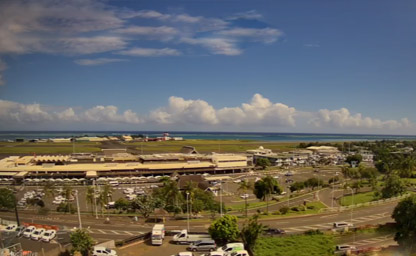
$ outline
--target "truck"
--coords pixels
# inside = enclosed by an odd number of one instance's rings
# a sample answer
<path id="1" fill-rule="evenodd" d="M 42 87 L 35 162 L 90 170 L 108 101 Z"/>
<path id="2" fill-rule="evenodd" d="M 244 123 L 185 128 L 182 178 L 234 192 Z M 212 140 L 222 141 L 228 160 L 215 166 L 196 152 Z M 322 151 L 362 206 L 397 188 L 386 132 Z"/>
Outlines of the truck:
<path id="1" fill-rule="evenodd" d="M 164 224 L 155 224 L 152 230 L 151 241 L 153 246 L 154 245 L 162 245 L 164 237 L 165 237 L 165 229 Z"/>
<path id="2" fill-rule="evenodd" d="M 191 234 L 185 229 L 179 233 L 175 235 L 174 234 L 173 241 L 174 242 L 178 244 L 190 244 L 200 240 L 208 240 L 212 239 L 210 235 L 207 233 Z"/>

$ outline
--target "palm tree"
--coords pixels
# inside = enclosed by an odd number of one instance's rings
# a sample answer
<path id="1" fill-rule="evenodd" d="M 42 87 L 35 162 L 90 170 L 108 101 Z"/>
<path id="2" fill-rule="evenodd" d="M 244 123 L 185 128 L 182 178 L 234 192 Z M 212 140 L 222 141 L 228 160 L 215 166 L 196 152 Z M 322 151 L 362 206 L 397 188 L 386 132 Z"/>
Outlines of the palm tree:
<path id="1" fill-rule="evenodd" d="M 196 185 L 194 182 L 190 181 L 184 186 L 184 197 L 186 197 L 186 194 L 189 193 L 189 200 L 190 210 L 189 210 L 192 214 L 192 206 L 193 200 L 195 196 L 196 190 L 197 190 Z"/>
<path id="2" fill-rule="evenodd" d="M 166 201 L 165 200 L 165 205 L 170 205 L 174 204 L 175 208 L 175 213 L 179 206 L 179 201 L 182 199 L 180 190 L 178 186 L 177 182 L 169 179 L 170 180 L 165 181 L 164 184 L 163 190 L 162 192 Z"/>
<path id="3" fill-rule="evenodd" d="M 95 190 L 94 186 L 90 186 L 88 187 L 87 188 L 86 195 L 87 209 L 88 212 L 88 204 L 90 204 L 92 209 L 92 214 L 94 214 L 94 204 Z"/>
<path id="4" fill-rule="evenodd" d="M 253 188 L 252 184 L 246 180 L 243 180 L 240 184 L 238 190 L 238 191 L 242 191 L 246 195 L 248 190 L 252 190 Z M 245 202 L 245 215 L 247 219 L 248 213 L 248 207 L 247 200 L 247 196 L 244 196 Z"/>
<path id="5" fill-rule="evenodd" d="M 109 202 L 109 197 L 110 199 L 112 198 L 112 194 L 113 190 L 111 186 L 107 184 L 103 186 L 103 189 L 101 193 L 99 198 L 99 202 L 101 207 L 101 211 L 103 215 L 103 206 L 107 206 Z"/>
<path id="6" fill-rule="evenodd" d="M 47 181 L 43 187 L 43 193 L 44 193 L 46 197 L 54 197 L 55 193 L 54 191 L 55 187 L 54 183 L 50 181 Z"/>

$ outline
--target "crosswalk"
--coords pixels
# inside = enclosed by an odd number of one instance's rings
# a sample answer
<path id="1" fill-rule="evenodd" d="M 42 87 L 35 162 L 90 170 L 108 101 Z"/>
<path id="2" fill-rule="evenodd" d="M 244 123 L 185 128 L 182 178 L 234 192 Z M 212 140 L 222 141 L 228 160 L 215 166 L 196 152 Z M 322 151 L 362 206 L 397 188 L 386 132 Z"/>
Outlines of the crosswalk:
<path id="1" fill-rule="evenodd" d="M 89 233 L 92 234 L 99 234 L 114 235 L 129 236 L 133 236 L 143 234 L 143 232 L 137 231 L 133 231 L 117 230 L 99 229 L 88 229 Z"/>
<path id="2" fill-rule="evenodd" d="M 285 228 L 285 231 L 288 233 L 304 232 L 304 231 L 320 229 L 322 230 L 329 229 L 333 228 L 333 222 L 328 223 L 318 224 L 317 224 L 306 226 L 293 227 L 289 228 Z M 357 226 L 357 224 L 364 223 L 369 221 L 373 221 L 379 219 L 387 217 L 390 213 L 387 212 L 371 215 L 364 217 L 355 218 L 351 220 L 350 219 L 342 220 L 346 222 L 351 222 Z"/>
<path id="3" fill-rule="evenodd" d="M 350 244 L 352 244 L 356 246 L 360 246 L 369 245 L 377 243 L 381 243 L 390 240 L 391 240 L 395 237 L 392 235 L 387 235 L 385 236 L 379 237 L 363 240 L 357 241 Z"/>

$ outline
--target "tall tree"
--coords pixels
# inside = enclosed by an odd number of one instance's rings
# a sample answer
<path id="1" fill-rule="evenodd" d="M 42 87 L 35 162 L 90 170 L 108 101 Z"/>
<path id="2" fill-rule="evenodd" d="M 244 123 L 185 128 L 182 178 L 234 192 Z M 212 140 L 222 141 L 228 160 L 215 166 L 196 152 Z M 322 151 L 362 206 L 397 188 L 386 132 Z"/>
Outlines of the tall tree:
<path id="1" fill-rule="evenodd" d="M 279 185 L 276 179 L 275 179 L 269 175 L 267 175 L 267 176 L 258 181 L 254 184 L 254 188 L 253 192 L 259 200 L 260 199 L 267 202 L 266 203 L 266 208 L 267 214 L 269 211 L 269 202 L 271 194 L 277 193 L 280 194 L 282 190 Z"/>
<path id="2" fill-rule="evenodd" d="M 243 226 L 241 233 L 241 239 L 242 239 L 246 249 L 252 254 L 253 254 L 253 250 L 257 240 L 264 230 L 265 226 L 262 224 L 258 222 L 258 215 L 255 215 L 250 218 L 248 223 Z"/>
<path id="3" fill-rule="evenodd" d="M 271 166 L 270 160 L 267 158 L 260 158 L 256 159 L 256 166 L 258 166 L 262 168 L 264 171 L 267 167 Z"/>
<path id="4" fill-rule="evenodd" d="M 406 186 L 405 182 L 397 175 L 394 174 L 390 175 L 386 178 L 385 184 L 381 191 L 383 199 L 384 198 L 388 198 L 400 195 L 405 193 L 406 191 Z"/>
<path id="5" fill-rule="evenodd" d="M 245 205 L 245 215 L 247 219 L 248 213 L 248 207 L 247 198 L 248 200 L 247 191 L 248 191 L 253 189 L 253 185 L 248 181 L 247 180 L 243 180 L 239 185 L 238 190 L 239 191 L 244 193 Z"/>
<path id="6" fill-rule="evenodd" d="M 232 215 L 225 215 L 221 217 L 212 222 L 211 225 L 208 230 L 212 238 L 217 241 L 223 243 L 235 241 L 238 239 L 240 233 L 239 230 L 237 221 L 237 217 Z"/>
<path id="7" fill-rule="evenodd" d="M 397 231 L 394 238 L 399 244 L 402 247 L 409 252 L 412 256 L 416 251 L 416 195 L 411 196 L 406 198 L 400 202 L 398 204 L 395 208 L 393 212 L 392 217 L 396 223 L 395 227 Z"/>
<path id="8" fill-rule="evenodd" d="M 136 198 L 131 204 L 132 208 L 137 211 L 146 219 L 153 213 L 156 208 L 158 208 L 163 207 L 163 203 L 159 198 L 155 198 L 151 195 L 141 195 Z"/>
<path id="9" fill-rule="evenodd" d="M 54 188 L 55 190 L 55 184 L 53 182 L 49 181 L 48 181 L 44 184 L 43 188 L 43 192 L 45 195 L 45 197 L 54 197 L 55 193 Z"/>
<path id="10" fill-rule="evenodd" d="M 0 208 L 6 209 L 9 210 L 14 208 L 15 206 L 16 198 L 14 193 L 12 190 L 5 188 L 0 188 Z"/>
<path id="11" fill-rule="evenodd" d="M 91 207 L 92 211 L 91 211 L 93 216 L 94 214 L 95 209 L 94 200 L 95 195 L 96 197 L 95 191 L 95 187 L 93 186 L 88 186 L 86 192 L 86 201 L 88 206 L 88 203 Z M 88 212 L 88 209 L 87 210 Z"/>
<path id="12" fill-rule="evenodd" d="M 89 255 L 89 253 L 92 248 L 94 244 L 94 241 L 86 230 L 78 229 L 76 231 L 71 233 L 70 235 L 70 239 L 72 246 L 72 253 L 78 252 L 85 256 Z"/>

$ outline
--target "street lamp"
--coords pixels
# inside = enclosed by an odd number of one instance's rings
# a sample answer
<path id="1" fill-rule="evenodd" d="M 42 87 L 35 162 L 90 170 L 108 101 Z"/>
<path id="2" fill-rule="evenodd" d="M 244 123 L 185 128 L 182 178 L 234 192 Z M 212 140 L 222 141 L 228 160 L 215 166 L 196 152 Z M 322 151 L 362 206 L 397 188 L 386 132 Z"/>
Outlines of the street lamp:
<path id="1" fill-rule="evenodd" d="M 189 228 L 190 230 L 189 219 L 190 218 L 189 211 L 189 192 L 186 192 L 187 209 L 187 229 L 188 233 L 190 231 Z"/>
<path id="2" fill-rule="evenodd" d="M 82 224 L 81 220 L 80 209 L 78 195 L 78 190 L 75 190 L 75 194 L 76 198 L 77 209 L 79 224 L 79 229 L 82 229 Z"/>
<path id="3" fill-rule="evenodd" d="M 346 187 L 349 189 L 351 189 L 352 196 L 351 211 L 350 222 L 352 226 L 353 211 L 354 205 L 354 190 L 350 187 Z M 353 244 L 355 244 L 355 232 L 353 232 Z"/>
<path id="4" fill-rule="evenodd" d="M 220 196 L 220 215 L 222 218 L 223 213 L 222 204 L 223 206 L 222 199 L 222 178 L 220 181 L 220 192 L 219 190 Z"/>

